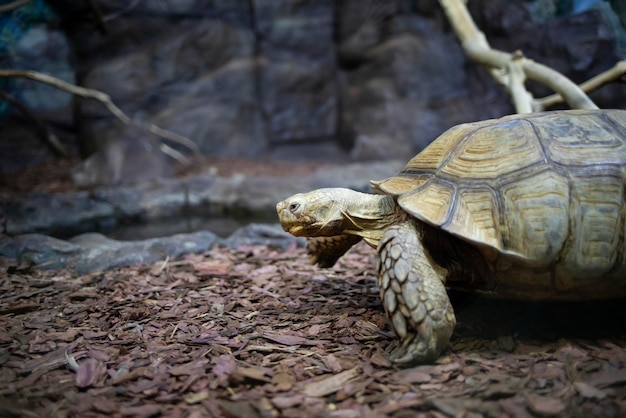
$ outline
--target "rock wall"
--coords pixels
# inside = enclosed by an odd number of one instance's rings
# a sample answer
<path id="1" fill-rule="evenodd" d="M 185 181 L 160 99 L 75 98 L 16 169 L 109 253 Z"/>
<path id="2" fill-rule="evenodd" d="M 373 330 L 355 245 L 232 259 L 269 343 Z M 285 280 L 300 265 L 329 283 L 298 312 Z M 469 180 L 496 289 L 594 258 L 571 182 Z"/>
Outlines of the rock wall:
<path id="1" fill-rule="evenodd" d="M 508 101 L 495 86 L 487 84 L 492 93 L 474 95 L 468 90 L 465 58 L 453 35 L 444 29 L 441 19 L 423 15 L 407 1 L 316 0 L 272 0 L 196 2 L 171 0 L 163 2 L 141 2 L 125 14 L 106 22 L 111 34 L 104 36 L 77 30 L 73 38 L 82 63 L 81 82 L 86 86 L 107 91 L 124 110 L 147 121 L 189 137 L 198 143 L 203 153 L 243 157 L 264 155 L 287 158 L 378 159 L 404 157 L 415 152 L 448 127 L 458 122 L 496 116 L 510 112 Z M 113 121 L 102 106 L 94 102 L 80 102 L 80 119 L 82 126 L 82 136 L 100 144 L 108 141 Z M 100 2 L 106 15 L 120 10 L 120 1 Z M 114 130 L 115 138 L 124 134 Z M 86 146 L 89 152 L 98 146 Z M 482 103 L 485 96 L 492 102 Z"/>
<path id="2" fill-rule="evenodd" d="M 508 98 L 481 68 L 467 60 L 435 0 L 177 0 L 145 1 L 99 0 L 106 28 L 100 28 L 87 2 L 49 0 L 64 20 L 64 28 L 74 48 L 77 77 L 82 85 L 109 93 L 116 104 L 137 121 L 152 123 L 193 139 L 206 155 L 294 159 L 361 160 L 396 158 L 406 159 L 450 126 L 461 122 L 496 117 L 513 112 Z M 469 5 L 475 19 L 493 46 L 509 51 L 520 49 L 528 56 L 549 65 L 580 82 L 613 65 L 624 54 L 617 41 L 623 38 L 623 28 L 608 2 L 600 2 L 592 9 L 574 15 L 539 6 L 555 2 L 512 0 L 472 0 Z M 97 101 L 78 100 L 76 118 L 83 155 L 88 155 L 114 142 L 134 141 L 137 131 L 126 129 Z M 626 86 L 613 84 L 592 95 L 600 107 L 626 107 Z M 530 84 L 534 92 L 541 95 L 549 93 L 541 86 Z"/>

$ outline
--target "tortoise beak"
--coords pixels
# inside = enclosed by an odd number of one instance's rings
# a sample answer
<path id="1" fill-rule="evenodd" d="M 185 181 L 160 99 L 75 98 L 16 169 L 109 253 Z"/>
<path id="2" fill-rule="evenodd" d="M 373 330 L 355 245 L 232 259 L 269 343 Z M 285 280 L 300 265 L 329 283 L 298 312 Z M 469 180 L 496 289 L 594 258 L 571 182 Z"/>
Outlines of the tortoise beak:
<path id="1" fill-rule="evenodd" d="M 292 197 L 280 202 L 276 206 L 277 214 L 282 227 L 285 231 L 297 236 L 299 232 L 303 229 L 302 219 L 301 219 L 303 204 L 296 197 Z"/>

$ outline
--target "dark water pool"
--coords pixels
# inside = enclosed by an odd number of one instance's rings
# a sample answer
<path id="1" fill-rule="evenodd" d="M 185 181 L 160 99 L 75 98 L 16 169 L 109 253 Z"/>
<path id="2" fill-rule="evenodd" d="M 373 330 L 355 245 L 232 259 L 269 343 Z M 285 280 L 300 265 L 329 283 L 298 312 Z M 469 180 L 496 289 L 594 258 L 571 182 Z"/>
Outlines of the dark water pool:
<path id="1" fill-rule="evenodd" d="M 140 240 L 172 235 L 182 233 L 190 233 L 202 230 L 208 230 L 223 238 L 230 236 L 236 230 L 250 223 L 277 223 L 278 219 L 274 216 L 267 215 L 220 216 L 211 216 L 191 215 L 189 216 L 179 216 L 168 219 L 151 220 L 146 222 L 126 222 L 97 231 L 113 239 L 128 241 Z"/>
<path id="2" fill-rule="evenodd" d="M 273 213 L 260 214 L 238 213 L 236 214 L 178 214 L 168 217 L 147 220 L 135 219 L 102 219 L 95 221 L 80 222 L 78 224 L 39 232 L 61 239 L 68 239 L 81 234 L 91 232 L 97 232 L 115 240 L 130 241 L 135 241 L 168 236 L 183 233 L 191 233 L 203 230 L 208 230 L 225 239 L 238 229 L 251 223 L 278 224 L 277 216 Z"/>

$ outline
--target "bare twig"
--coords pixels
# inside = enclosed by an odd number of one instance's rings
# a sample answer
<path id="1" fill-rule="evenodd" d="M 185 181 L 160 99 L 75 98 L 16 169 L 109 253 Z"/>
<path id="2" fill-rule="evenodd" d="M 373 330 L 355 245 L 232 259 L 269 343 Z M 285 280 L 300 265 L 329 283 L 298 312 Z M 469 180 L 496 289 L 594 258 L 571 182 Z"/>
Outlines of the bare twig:
<path id="1" fill-rule="evenodd" d="M 113 103 L 109 95 L 100 91 L 77 86 L 55 77 L 34 71 L 26 70 L 16 70 L 0 69 L 0 77 L 11 77 L 28 78 L 51 85 L 57 88 L 78 96 L 99 101 L 104 104 L 107 109 L 116 116 L 119 120 L 128 125 L 131 124 L 131 119 L 126 115 Z"/>
<path id="2" fill-rule="evenodd" d="M 95 14 L 97 20 L 98 26 L 103 34 L 107 34 L 107 30 L 103 15 L 101 9 L 96 0 L 88 0 L 88 2 L 91 8 Z"/>
<path id="3" fill-rule="evenodd" d="M 578 86 L 566 77 L 551 68 L 524 57 L 520 54 L 512 54 L 493 49 L 489 45 L 484 34 L 476 26 L 462 0 L 439 0 L 441 5 L 466 53 L 471 59 L 486 67 L 494 79 L 505 87 L 512 97 L 518 113 L 524 113 L 529 110 L 538 111 L 542 103 L 533 99 L 531 94 L 523 87 L 523 81 L 527 78 L 543 83 L 558 93 L 573 108 L 594 109 L 598 108 Z M 519 73 L 514 75 L 511 71 Z"/>
<path id="4" fill-rule="evenodd" d="M 507 66 L 507 72 L 509 76 L 508 91 L 509 89 L 517 113 L 529 113 L 533 111 L 532 105 L 533 101 L 533 96 L 526 89 L 524 85 L 526 79 L 526 75 L 524 71 L 523 64 L 524 57 L 520 52 L 513 55 L 512 59 Z"/>
<path id="5" fill-rule="evenodd" d="M 580 89 L 586 93 L 588 93 L 597 89 L 606 84 L 614 81 L 626 74 L 626 59 L 618 62 L 611 68 L 595 76 L 579 85 Z M 542 108 L 548 108 L 564 101 L 563 97 L 558 93 L 535 100 L 540 103 L 537 105 Z"/>
<path id="6" fill-rule="evenodd" d="M 26 118 L 31 120 L 36 125 L 38 133 L 41 139 L 52 148 L 53 151 L 57 154 L 64 157 L 68 157 L 69 153 L 64 145 L 60 141 L 56 135 L 48 129 L 44 122 L 34 114 L 22 103 L 13 96 L 4 91 L 0 90 L 0 98 L 10 103 L 18 109 Z"/>
<path id="7" fill-rule="evenodd" d="M 133 124 L 132 119 L 116 106 L 109 95 L 101 91 L 77 86 L 52 76 L 34 71 L 26 70 L 18 70 L 0 69 L 0 77 L 15 77 L 28 78 L 51 85 L 55 87 L 81 97 L 96 100 L 104 104 L 107 109 L 123 123 L 127 125 Z M 188 148 L 196 155 L 200 154 L 198 147 L 192 140 L 183 136 L 161 128 L 152 124 L 150 124 L 144 128 L 157 135 Z M 186 165 L 189 165 L 189 160 L 180 153 L 165 145 L 161 150 L 171 157 Z"/>
<path id="8" fill-rule="evenodd" d="M 31 1 L 29 0 L 17 0 L 13 2 L 5 5 L 1 5 L 0 8 L 0 13 L 2 13 L 10 11 L 27 4 Z"/>
<path id="9" fill-rule="evenodd" d="M 115 13 L 112 13 L 104 17 L 103 20 L 105 22 L 113 21 L 114 20 L 134 9 L 142 0 L 134 0 L 123 9 L 122 10 Z"/>
<path id="10" fill-rule="evenodd" d="M 191 164 L 191 161 L 183 154 L 171 147 L 163 143 L 161 143 L 159 147 L 160 150 L 165 154 L 185 165 L 187 166 Z"/>
<path id="11" fill-rule="evenodd" d="M 170 131 L 161 128 L 153 124 L 148 124 L 147 128 L 150 132 L 184 146 L 191 150 L 196 156 L 200 156 L 201 154 L 200 150 L 195 142 L 186 137 Z"/>

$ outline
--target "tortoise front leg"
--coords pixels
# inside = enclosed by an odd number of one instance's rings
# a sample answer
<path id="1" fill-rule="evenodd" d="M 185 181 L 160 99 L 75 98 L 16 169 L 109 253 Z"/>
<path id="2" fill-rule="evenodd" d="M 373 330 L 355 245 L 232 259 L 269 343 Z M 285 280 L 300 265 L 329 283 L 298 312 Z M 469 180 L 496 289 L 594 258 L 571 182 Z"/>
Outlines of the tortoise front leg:
<path id="1" fill-rule="evenodd" d="M 433 362 L 448 344 L 456 323 L 455 316 L 444 285 L 447 271 L 435 263 L 423 245 L 421 239 L 421 232 L 411 220 L 391 227 L 385 232 L 378 246 L 380 258 L 378 270 L 380 294 L 383 305 L 395 331 L 401 340 L 400 344 L 390 355 L 390 360 L 398 364 Z"/>
<path id="2" fill-rule="evenodd" d="M 309 254 L 309 260 L 311 264 L 316 264 L 323 268 L 333 266 L 338 259 L 347 252 L 350 248 L 361 240 L 361 237 L 355 235 L 346 234 L 327 237 L 312 237 L 307 239 L 307 250 Z"/>

